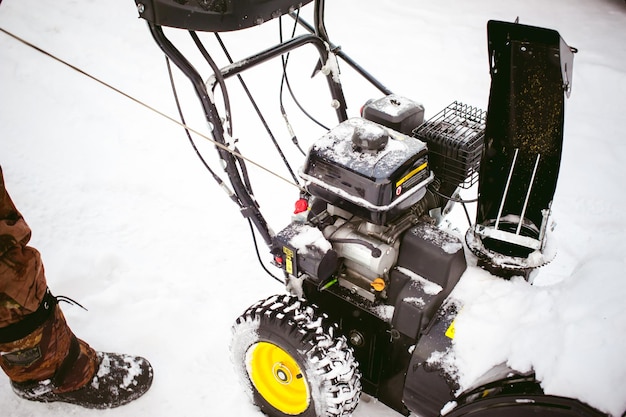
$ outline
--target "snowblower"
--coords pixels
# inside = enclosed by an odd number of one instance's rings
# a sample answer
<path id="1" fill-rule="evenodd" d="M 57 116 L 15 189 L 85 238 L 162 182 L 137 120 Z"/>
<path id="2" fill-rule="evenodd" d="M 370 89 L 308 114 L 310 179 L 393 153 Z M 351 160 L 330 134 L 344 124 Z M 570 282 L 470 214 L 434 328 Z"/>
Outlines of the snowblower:
<path id="1" fill-rule="evenodd" d="M 456 101 L 425 121 L 423 105 L 392 92 L 330 41 L 324 21 L 325 0 L 135 0 L 139 12 L 159 47 L 190 81 L 208 123 L 209 136 L 218 154 L 229 184 L 208 168 L 268 247 L 266 263 L 273 265 L 286 293 L 265 298 L 248 308 L 234 323 L 231 348 L 234 366 L 259 409 L 269 416 L 351 416 L 363 392 L 404 415 L 435 416 L 589 416 L 604 415 L 577 399 L 546 395 L 533 374 L 520 374 L 504 364 L 489 371 L 471 387 L 461 391 L 452 373 L 440 362 L 430 360 L 433 354 L 453 349 L 456 316 L 461 306 L 448 296 L 468 267 L 467 256 L 476 256 L 478 266 L 506 280 L 519 275 L 531 283 L 537 268 L 550 261 L 551 206 L 557 182 L 562 146 L 565 97 L 571 93 L 574 48 L 569 47 L 555 30 L 499 21 L 488 21 L 488 57 L 491 85 L 487 112 Z M 310 45 L 316 53 L 316 74 L 325 78 L 337 124 L 312 140 L 297 175 L 289 167 L 298 186 L 295 214 L 278 233 L 271 230 L 253 192 L 246 159 L 233 137 L 228 82 L 239 80 L 254 104 L 241 74 L 272 60 L 282 59 L 283 85 L 288 85 L 286 70 L 288 55 Z M 233 62 L 219 34 L 244 30 L 284 19 L 305 31 L 246 58 Z M 338 60 L 380 91 L 381 97 L 368 101 L 356 117 L 348 117 L 346 98 L 339 77 Z M 460 236 L 442 226 L 454 204 L 465 204 L 459 193 L 472 187 L 478 188 L 476 217 L 468 231 Z M 201 75 L 182 48 L 176 47 L 166 31 L 188 32 L 208 74 Z M 199 36 L 213 35 L 227 56 L 230 64 L 220 67 Z M 313 23 L 306 22 L 299 10 L 311 2 Z M 275 146 L 286 164 L 287 157 L 268 128 Z"/>

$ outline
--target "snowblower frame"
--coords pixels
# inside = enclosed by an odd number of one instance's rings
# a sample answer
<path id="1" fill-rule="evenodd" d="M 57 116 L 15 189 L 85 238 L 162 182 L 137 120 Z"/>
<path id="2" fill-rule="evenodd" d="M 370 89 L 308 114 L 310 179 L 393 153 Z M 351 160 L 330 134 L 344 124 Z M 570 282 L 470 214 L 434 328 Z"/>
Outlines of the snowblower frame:
<path id="1" fill-rule="evenodd" d="M 296 11 L 313 0 L 135 0 L 140 16 L 145 19 L 156 43 L 192 83 L 233 190 L 230 196 L 246 219 L 252 222 L 270 250 L 275 265 L 282 269 L 290 295 L 268 297 L 247 309 L 233 325 L 232 359 L 261 410 L 270 416 L 348 416 L 355 410 L 361 390 L 406 416 L 413 412 L 424 417 L 499 416 L 599 416 L 604 415 L 574 399 L 546 395 L 532 373 L 521 375 L 504 365 L 494 368 L 475 385 L 461 393 L 455 380 L 440 362 L 430 361 L 433 353 L 451 350 L 454 334 L 454 318 L 461 307 L 448 297 L 467 267 L 462 240 L 437 227 L 461 189 L 479 182 L 478 219 L 465 237 L 468 246 L 486 269 L 500 276 L 525 275 L 537 266 L 526 262 L 527 242 L 541 241 L 530 249 L 541 251 L 558 172 L 562 144 L 563 94 L 570 92 L 573 52 L 556 31 L 502 22 L 489 21 L 489 47 L 492 84 L 488 112 L 455 102 L 444 114 L 423 123 L 423 106 L 394 94 L 330 41 L 324 22 L 324 0 L 313 1 L 314 25 L 305 22 Z M 306 45 L 314 46 L 319 56 L 318 70 L 325 75 L 338 124 L 311 147 L 301 174 L 308 186 L 300 192 L 305 202 L 301 217 L 274 235 L 252 193 L 245 162 L 231 139 L 230 107 L 225 80 Z M 219 69 L 194 31 L 218 33 L 246 29 L 284 15 L 292 16 L 308 33 L 280 43 L 238 62 Z M 337 56 L 386 96 L 365 105 L 362 118 L 348 118 L 346 101 L 339 79 L 325 65 Z M 162 31 L 162 26 L 187 29 L 214 74 L 204 78 Z M 524 84 L 533 81 L 549 85 L 548 94 L 524 94 Z M 224 96 L 225 114 L 221 115 L 211 95 L 218 84 Z M 548 116 L 550 127 L 537 123 L 527 130 L 522 120 L 542 121 Z M 539 148 L 552 152 L 535 152 L 533 135 L 540 135 Z"/>

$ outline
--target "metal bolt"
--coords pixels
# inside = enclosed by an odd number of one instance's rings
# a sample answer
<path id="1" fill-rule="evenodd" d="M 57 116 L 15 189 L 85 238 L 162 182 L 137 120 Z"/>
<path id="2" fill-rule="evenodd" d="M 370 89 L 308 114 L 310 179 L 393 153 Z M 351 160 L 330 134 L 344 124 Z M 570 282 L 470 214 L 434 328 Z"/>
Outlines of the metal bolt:
<path id="1" fill-rule="evenodd" d="M 139 14 L 143 14 L 145 10 L 145 5 L 142 3 L 138 3 L 137 5 L 137 9 L 139 13 Z"/>
<path id="2" fill-rule="evenodd" d="M 284 382 L 288 379 L 286 374 L 283 370 L 279 370 L 277 373 L 278 378 L 282 381 Z"/>
<path id="3" fill-rule="evenodd" d="M 349 339 L 351 344 L 358 347 L 363 345 L 365 340 L 364 341 L 364 336 L 359 332 L 355 330 L 352 330 L 349 334 Z"/>

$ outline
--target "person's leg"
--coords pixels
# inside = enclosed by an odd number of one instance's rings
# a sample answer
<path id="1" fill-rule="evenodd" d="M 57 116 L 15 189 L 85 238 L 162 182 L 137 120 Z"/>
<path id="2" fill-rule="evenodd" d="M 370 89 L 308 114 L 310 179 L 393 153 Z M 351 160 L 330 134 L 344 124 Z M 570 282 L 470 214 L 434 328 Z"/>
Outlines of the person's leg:
<path id="1" fill-rule="evenodd" d="M 43 266 L 38 252 L 34 249 L 26 246 L 31 236 L 31 230 L 15 207 L 5 187 L 2 170 L 0 166 L 0 327 L 4 327 L 10 324 L 20 321 L 23 317 L 36 311 L 42 301 L 47 288 Z"/>
<path id="2" fill-rule="evenodd" d="M 66 401 L 93 408 L 105 408 L 121 405 L 141 395 L 149 388 L 152 378 L 152 369 L 145 359 L 123 355 L 98 353 L 86 343 L 75 336 L 68 326 L 55 298 L 48 289 L 43 266 L 39 252 L 27 245 L 31 235 L 30 229 L 8 195 L 0 167 L 0 366 L 10 379 L 15 392 L 24 398 L 42 401 Z M 137 365 L 140 369 L 133 386 L 126 390 L 106 385 L 124 384 L 124 378 L 130 374 L 130 368 Z"/>

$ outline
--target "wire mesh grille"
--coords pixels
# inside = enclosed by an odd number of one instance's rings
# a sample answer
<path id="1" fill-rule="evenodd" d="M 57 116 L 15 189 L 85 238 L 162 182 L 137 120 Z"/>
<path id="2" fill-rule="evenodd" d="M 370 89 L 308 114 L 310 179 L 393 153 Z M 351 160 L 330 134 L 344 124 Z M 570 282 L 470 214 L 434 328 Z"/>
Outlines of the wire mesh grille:
<path id="1" fill-rule="evenodd" d="M 444 181 L 458 184 L 462 188 L 468 188 L 477 182 L 481 156 L 483 147 L 486 121 L 486 111 L 455 101 L 423 124 L 414 130 L 413 135 L 423 141 L 427 143 L 429 151 L 429 164 L 435 175 Z"/>

